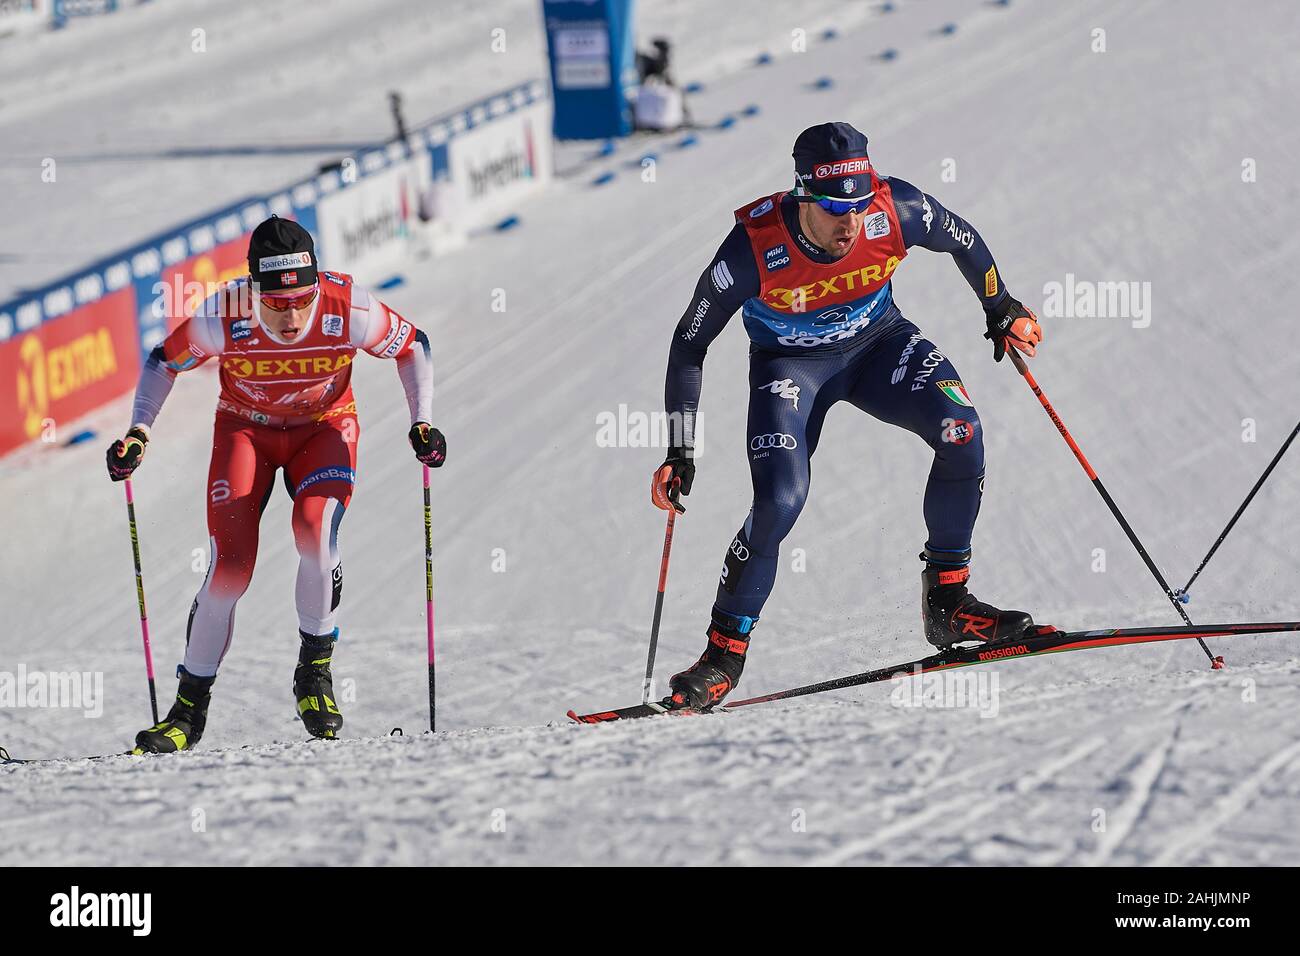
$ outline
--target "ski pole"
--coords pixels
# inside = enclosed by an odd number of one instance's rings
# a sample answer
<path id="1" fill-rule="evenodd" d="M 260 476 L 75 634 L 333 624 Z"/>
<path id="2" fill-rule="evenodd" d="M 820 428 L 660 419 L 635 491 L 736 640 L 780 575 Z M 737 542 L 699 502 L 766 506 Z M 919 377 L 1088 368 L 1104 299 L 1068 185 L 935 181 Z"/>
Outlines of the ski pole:
<path id="1" fill-rule="evenodd" d="M 1188 627 L 1194 626 L 1179 599 L 1173 592 L 1162 574 L 1064 424 L 1023 360 L 1014 348 L 1008 348 L 1007 353 L 1011 358 L 1016 369 L 1024 379 L 1075 456 L 1096 489 L 1179 615 Z M 1195 638 L 1211 662 L 1213 670 L 1223 667 L 1223 658 L 1214 656 L 1201 637 Z"/>
<path id="2" fill-rule="evenodd" d="M 1195 581 L 1265 482 L 1300 432 L 1300 422 L 1295 427 L 1237 510 L 1213 544 L 1185 586 L 1175 594 L 1185 603 L 1189 600 L 1188 592 Z"/>
<path id="3" fill-rule="evenodd" d="M 423 465 L 423 511 L 425 543 L 426 611 L 427 641 L 427 670 L 429 709 L 429 728 L 431 733 L 436 732 L 435 701 L 435 660 L 432 545 L 431 520 L 430 470 L 428 465 Z"/>
<path id="4" fill-rule="evenodd" d="M 654 665 L 671 550 L 676 514 L 676 508 L 669 507 L 658 582 L 658 586 L 649 645 L 645 677 L 643 683 L 643 691 L 642 704 L 648 703 L 651 692 Z"/>
<path id="5" fill-rule="evenodd" d="M 124 483 L 131 542 L 132 546 L 138 603 L 151 708 L 154 724 L 159 723 L 155 678 L 148 627 L 137 526 L 134 505 L 132 480 L 128 476 Z"/>

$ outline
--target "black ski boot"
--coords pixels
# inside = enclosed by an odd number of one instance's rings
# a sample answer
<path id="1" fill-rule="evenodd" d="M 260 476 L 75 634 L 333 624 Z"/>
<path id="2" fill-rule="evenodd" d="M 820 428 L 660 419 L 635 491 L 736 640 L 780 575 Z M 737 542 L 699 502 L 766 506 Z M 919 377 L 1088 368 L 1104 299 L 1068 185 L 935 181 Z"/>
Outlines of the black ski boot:
<path id="1" fill-rule="evenodd" d="M 179 684 L 176 699 L 163 721 L 137 734 L 133 754 L 156 753 L 168 753 L 192 749 L 199 743 L 205 727 L 211 689 L 216 677 L 199 677 L 189 674 L 182 665 L 178 670 Z"/>
<path id="2" fill-rule="evenodd" d="M 976 641 L 998 643 L 1023 637 L 1033 626 L 1032 617 L 1026 612 L 1000 609 L 976 599 L 966 587 L 970 574 L 968 566 L 943 565 L 931 563 L 925 553 L 920 558 L 927 562 L 922 574 L 922 616 L 926 640 L 943 649 L 957 643 Z"/>
<path id="3" fill-rule="evenodd" d="M 327 635 L 313 636 L 300 631 L 301 645 L 298 664 L 295 670 L 293 687 L 299 715 L 309 733 L 315 738 L 334 739 L 343 723 L 343 718 L 336 705 L 330 667 L 333 649 L 337 634 L 336 630 Z"/>
<path id="4" fill-rule="evenodd" d="M 739 617 L 714 609 L 711 616 L 711 624 L 707 632 L 709 643 L 704 653 L 696 663 L 670 679 L 670 700 L 673 706 L 702 712 L 716 706 L 739 682 L 755 618 Z"/>

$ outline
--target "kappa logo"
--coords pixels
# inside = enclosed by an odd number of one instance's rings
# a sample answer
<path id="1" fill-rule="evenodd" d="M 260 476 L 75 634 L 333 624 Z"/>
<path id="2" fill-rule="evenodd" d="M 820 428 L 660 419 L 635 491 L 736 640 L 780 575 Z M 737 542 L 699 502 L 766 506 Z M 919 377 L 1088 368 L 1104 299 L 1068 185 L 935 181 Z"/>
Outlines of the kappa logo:
<path id="1" fill-rule="evenodd" d="M 725 260 L 718 262 L 711 271 L 711 282 L 715 291 L 720 293 L 734 285 L 734 279 Z"/>
<path id="2" fill-rule="evenodd" d="M 775 433 L 755 436 L 751 439 L 751 451 L 757 451 L 769 449 L 777 449 L 794 450 L 799 446 L 794 436 L 783 433 Z"/>
<path id="3" fill-rule="evenodd" d="M 773 200 L 769 198 L 752 210 L 749 214 L 749 218 L 757 218 L 772 210 L 774 205 Z"/>
<path id="4" fill-rule="evenodd" d="M 792 379 L 787 378 L 782 380 L 775 380 L 755 390 L 767 390 L 783 399 L 791 401 L 793 409 L 797 411 L 800 391 L 800 387 L 794 384 Z"/>
<path id="5" fill-rule="evenodd" d="M 924 210 L 922 220 L 927 234 L 930 232 L 934 216 L 933 210 L 924 193 L 922 193 L 923 209 Z"/>
<path id="6" fill-rule="evenodd" d="M 890 232 L 890 224 L 887 212 L 880 211 L 867 218 L 863 227 L 866 239 L 875 239 L 887 236 Z"/>
<path id="7" fill-rule="evenodd" d="M 324 336 L 341 337 L 343 330 L 343 316 L 334 314 L 324 314 L 322 317 L 322 329 Z"/>

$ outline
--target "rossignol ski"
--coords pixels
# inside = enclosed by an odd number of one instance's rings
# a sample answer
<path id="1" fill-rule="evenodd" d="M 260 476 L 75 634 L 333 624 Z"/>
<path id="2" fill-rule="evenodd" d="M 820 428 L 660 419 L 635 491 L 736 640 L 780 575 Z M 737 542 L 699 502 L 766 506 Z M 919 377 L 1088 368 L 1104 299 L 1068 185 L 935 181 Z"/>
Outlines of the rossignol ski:
<path id="1" fill-rule="evenodd" d="M 781 700 L 888 680 L 896 675 L 911 675 L 946 669 L 1068 651 L 1175 640 L 1300 631 L 1300 621 L 1211 625 L 1105 629 L 1068 632 L 1046 628 L 1019 640 L 996 644 L 982 644 L 953 647 L 925 658 L 733 702 L 715 710 L 702 712 L 672 707 L 669 700 L 580 715 L 570 709 L 568 718 L 580 723 L 597 723 L 662 715 L 679 715 L 726 712 L 744 706 Z"/>

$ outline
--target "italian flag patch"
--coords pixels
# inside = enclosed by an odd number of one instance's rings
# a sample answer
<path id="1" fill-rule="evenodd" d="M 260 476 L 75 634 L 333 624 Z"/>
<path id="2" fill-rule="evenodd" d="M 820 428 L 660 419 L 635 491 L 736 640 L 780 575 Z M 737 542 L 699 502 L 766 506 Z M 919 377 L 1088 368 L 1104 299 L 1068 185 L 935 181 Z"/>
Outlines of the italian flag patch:
<path id="1" fill-rule="evenodd" d="M 958 380 L 945 380 L 936 382 L 936 386 L 953 402 L 964 407 L 973 407 L 973 404 L 962 382 Z"/>

